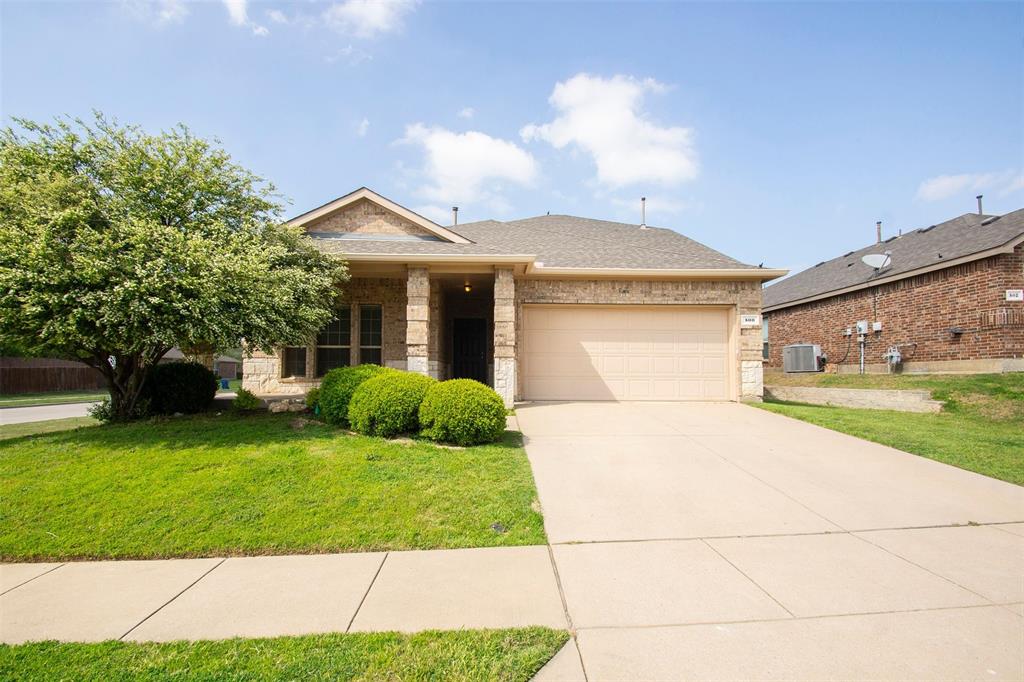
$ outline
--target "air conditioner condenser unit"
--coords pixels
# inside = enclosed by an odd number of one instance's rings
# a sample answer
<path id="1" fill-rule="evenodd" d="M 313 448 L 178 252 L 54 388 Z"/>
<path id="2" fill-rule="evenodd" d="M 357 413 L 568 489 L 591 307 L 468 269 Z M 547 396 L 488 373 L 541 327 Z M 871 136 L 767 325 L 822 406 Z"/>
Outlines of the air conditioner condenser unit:
<path id="1" fill-rule="evenodd" d="M 822 353 L 820 345 L 814 344 L 794 344 L 783 347 L 783 359 L 784 371 L 788 373 L 803 372 L 817 372 L 823 369 Z"/>

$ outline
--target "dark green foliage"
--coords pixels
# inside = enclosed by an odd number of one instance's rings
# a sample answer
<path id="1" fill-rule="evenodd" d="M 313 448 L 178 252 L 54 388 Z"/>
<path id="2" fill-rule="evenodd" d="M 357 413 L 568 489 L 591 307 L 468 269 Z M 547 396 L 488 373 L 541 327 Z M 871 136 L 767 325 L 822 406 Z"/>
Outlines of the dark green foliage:
<path id="1" fill-rule="evenodd" d="M 319 402 L 321 389 L 316 386 L 308 391 L 305 397 L 305 403 L 308 409 L 315 410 Z"/>
<path id="2" fill-rule="evenodd" d="M 257 410 L 261 407 L 262 403 L 253 393 L 243 388 L 239 388 L 236 392 L 236 396 L 232 402 L 233 409 L 244 412 Z"/>
<path id="3" fill-rule="evenodd" d="M 211 407 L 218 387 L 216 375 L 208 368 L 198 363 L 180 362 L 173 362 L 154 366 L 149 372 L 144 390 L 144 397 L 149 400 L 149 411 L 154 414 L 172 414 L 177 413 L 192 414 L 204 411 Z"/>
<path id="4" fill-rule="evenodd" d="M 389 437 L 417 431 L 419 426 L 419 408 L 428 389 L 437 382 L 432 378 L 412 372 L 390 371 L 366 380 L 356 390 L 349 405 L 348 418 L 353 429 L 363 434 Z"/>
<path id="5" fill-rule="evenodd" d="M 431 386 L 420 406 L 419 417 L 423 435 L 435 441 L 453 443 L 463 446 L 494 442 L 500 439 L 505 428 L 507 411 L 500 396 L 490 387 L 470 379 L 454 379 Z"/>
<path id="6" fill-rule="evenodd" d="M 319 397 L 320 413 L 324 420 L 334 425 L 345 425 L 349 424 L 348 415 L 350 402 L 355 391 L 364 382 L 373 377 L 386 372 L 398 372 L 395 370 L 372 364 L 364 364 L 352 367 L 343 367 L 331 370 L 326 374 L 321 383 Z"/>

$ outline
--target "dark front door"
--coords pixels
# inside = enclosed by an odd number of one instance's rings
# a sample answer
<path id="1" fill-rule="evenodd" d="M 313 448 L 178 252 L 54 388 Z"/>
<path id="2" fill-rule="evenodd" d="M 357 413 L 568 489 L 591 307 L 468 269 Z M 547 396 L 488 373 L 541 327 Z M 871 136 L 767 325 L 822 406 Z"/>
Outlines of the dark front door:
<path id="1" fill-rule="evenodd" d="M 487 384 L 487 325 L 485 319 L 471 318 L 455 318 L 453 322 L 453 378 L 465 378 L 474 379 L 483 383 Z"/>

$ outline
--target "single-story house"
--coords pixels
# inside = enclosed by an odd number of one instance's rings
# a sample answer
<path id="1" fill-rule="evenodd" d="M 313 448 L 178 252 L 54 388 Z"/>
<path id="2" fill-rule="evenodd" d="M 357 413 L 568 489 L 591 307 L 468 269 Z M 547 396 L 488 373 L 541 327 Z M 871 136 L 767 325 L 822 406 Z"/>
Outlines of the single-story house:
<path id="1" fill-rule="evenodd" d="M 423 373 L 440 379 L 469 377 L 491 385 L 510 406 L 516 400 L 735 400 L 761 397 L 761 284 L 786 273 L 739 262 L 671 230 L 553 214 L 513 221 L 484 221 L 443 227 L 364 187 L 292 219 L 290 224 L 303 227 L 322 251 L 346 258 L 351 275 L 338 316 L 308 344 L 244 358 L 243 386 L 258 394 L 304 393 L 333 367 L 369 362 Z"/>
<path id="2" fill-rule="evenodd" d="M 218 355 L 213 358 L 213 365 L 211 369 L 221 378 L 230 379 L 234 379 L 238 378 L 242 363 L 239 359 L 226 355 Z M 161 358 L 160 363 L 180 362 L 185 360 L 187 356 L 178 348 L 176 347 L 171 349 Z"/>
<path id="3" fill-rule="evenodd" d="M 764 288 L 765 360 L 770 369 L 783 368 L 783 347 L 792 344 L 818 344 L 840 372 L 860 372 L 859 322 L 865 323 L 865 371 L 889 371 L 889 361 L 883 357 L 896 348 L 902 361 L 895 367 L 906 372 L 985 372 L 1024 371 L 1024 208 L 1001 216 L 970 213 L 939 224 L 907 232 L 882 240 L 880 228 L 876 243 L 822 263 Z"/>

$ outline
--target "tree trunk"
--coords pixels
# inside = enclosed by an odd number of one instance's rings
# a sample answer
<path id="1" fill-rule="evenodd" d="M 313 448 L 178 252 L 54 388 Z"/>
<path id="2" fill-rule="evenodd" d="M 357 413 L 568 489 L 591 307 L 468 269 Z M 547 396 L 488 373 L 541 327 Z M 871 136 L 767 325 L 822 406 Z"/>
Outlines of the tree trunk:
<path id="1" fill-rule="evenodd" d="M 148 359 L 139 355 L 120 355 L 112 354 L 115 358 L 115 366 L 111 367 L 106 357 L 88 363 L 100 371 L 105 376 L 110 396 L 110 411 L 111 421 L 126 421 L 138 417 L 139 403 L 150 367 L 166 352 L 165 348 L 162 352 L 154 351 Z"/>

